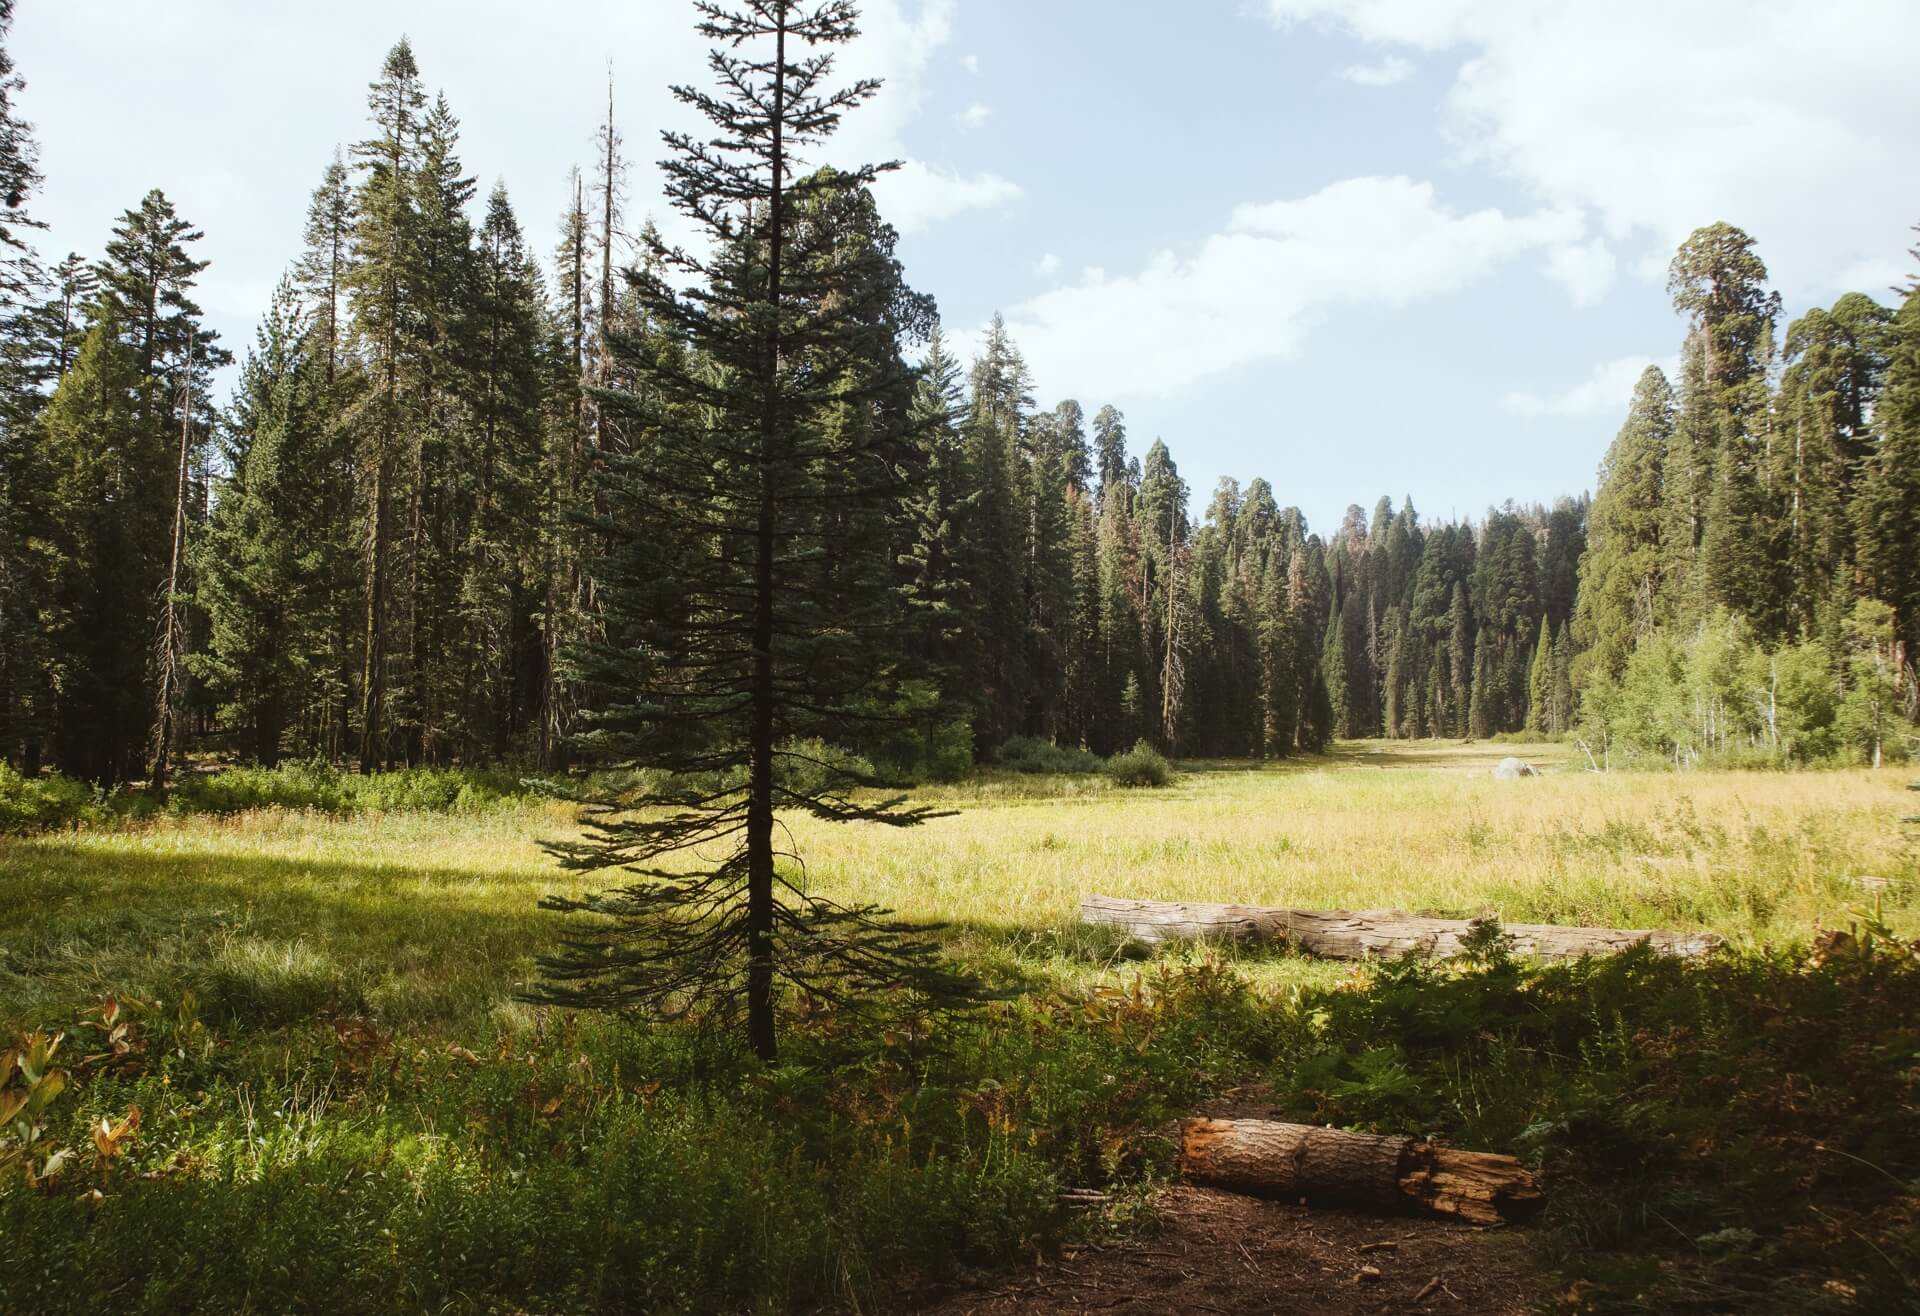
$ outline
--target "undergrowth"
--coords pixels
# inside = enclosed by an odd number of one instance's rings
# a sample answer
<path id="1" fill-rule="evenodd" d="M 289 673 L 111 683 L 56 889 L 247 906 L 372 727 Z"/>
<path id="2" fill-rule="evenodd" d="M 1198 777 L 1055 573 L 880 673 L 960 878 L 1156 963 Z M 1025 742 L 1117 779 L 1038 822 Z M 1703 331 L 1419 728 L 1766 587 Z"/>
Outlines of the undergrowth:
<path id="1" fill-rule="evenodd" d="M 1126 987 L 1041 988 L 934 1034 L 856 1030 L 819 1011 L 793 1017 L 782 1064 L 770 1069 L 716 1038 L 619 1019 L 510 1013 L 452 1038 L 393 1030 L 366 1013 L 250 1014 L 245 1003 L 105 1001 L 67 1027 L 65 1094 L 38 1104 L 32 1173 L 0 1182 L 0 1311 L 790 1311 L 828 1302 L 892 1311 L 963 1268 L 1000 1266 L 1094 1222 L 1066 1215 L 1056 1196 L 1066 1186 L 1137 1190 L 1173 1172 L 1165 1121 L 1263 1075 L 1287 1116 L 1513 1153 L 1542 1169 L 1552 1209 L 1534 1236 L 1564 1311 L 1909 1311 L 1920 1252 L 1920 957 L 1870 922 L 1866 932 L 1830 934 L 1810 951 L 1727 954 L 1699 964 L 1640 953 L 1545 967 L 1513 961 L 1491 929 L 1464 961 L 1372 964 L 1337 986 L 1267 992 L 1208 957 L 1144 965 Z"/>
<path id="2" fill-rule="evenodd" d="M 1646 950 L 1543 967 L 1517 963 L 1496 943 L 1477 958 L 1445 964 L 1413 960 L 1375 966 L 1352 988 L 1304 992 L 1293 1011 L 1271 1076 L 1283 1109 L 1303 1121 L 1440 1138 L 1457 1145 L 1512 1152 L 1542 1167 L 1553 1206 L 1542 1248 L 1565 1285 L 1557 1305 L 1575 1311 L 1916 1312 L 1913 1277 L 1920 1272 L 1920 945 L 1900 942 L 1869 914 L 1864 930 L 1826 933 L 1812 949 L 1725 954 L 1700 963 L 1658 957 Z"/>

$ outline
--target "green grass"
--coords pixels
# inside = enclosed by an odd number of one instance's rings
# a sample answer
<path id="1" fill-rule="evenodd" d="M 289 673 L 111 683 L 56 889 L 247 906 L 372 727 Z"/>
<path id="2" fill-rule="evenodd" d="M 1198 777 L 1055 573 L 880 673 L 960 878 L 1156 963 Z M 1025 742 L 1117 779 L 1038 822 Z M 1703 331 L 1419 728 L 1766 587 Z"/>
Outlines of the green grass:
<path id="1" fill-rule="evenodd" d="M 1169 1168 L 1154 1126 L 1226 1087 L 1261 1082 L 1304 1118 L 1453 1137 L 1544 1163 L 1556 1189 L 1541 1256 L 1597 1308 L 1674 1310 L 1682 1299 L 1852 1311 L 1829 1278 L 1879 1302 L 1920 1257 L 1913 1238 L 1920 976 L 1884 949 L 1864 967 L 1777 950 L 1862 917 L 1861 875 L 1890 879 L 1875 917 L 1888 934 L 1920 934 L 1920 857 L 1900 826 L 1903 777 L 1865 772 L 1597 776 L 1577 771 L 1566 746 L 1360 745 L 1285 768 L 1188 763 L 1163 790 L 1124 790 L 1108 776 L 992 772 L 917 796 L 957 813 L 912 831 L 793 822 L 807 882 L 944 923 L 951 954 L 1031 992 L 933 1036 L 867 1036 L 820 1018 L 793 1028 L 781 1067 L 763 1071 L 726 1043 L 631 1021 L 564 1018 L 514 1000 L 559 925 L 538 897 L 580 889 L 539 848 L 573 827 L 565 806 L 503 796 L 454 813 L 437 797 L 349 816 L 264 809 L 0 840 L 0 1026 L 67 1030 L 62 1059 L 75 1074 L 52 1134 L 79 1153 L 54 1194 L 0 1186 L 0 1312 L 230 1310 L 787 1310 L 852 1299 L 882 1310 L 957 1266 L 1002 1264 L 1070 1226 L 1053 1204 L 1058 1185 L 1116 1184 L 1127 1204 Z M 1074 917 L 1084 892 L 1721 931 L 1744 953 L 1724 965 L 1567 972 L 1380 970 L 1355 987 L 1350 968 L 1272 954 L 1176 950 L 1148 963 Z M 104 1062 L 81 1013 L 110 991 L 140 1000 L 130 1055 Z M 139 1105 L 143 1123 L 125 1159 L 96 1167 L 85 1128 Z M 1549 769 L 1539 780 L 1495 783 L 1485 769 L 1515 751 Z"/>

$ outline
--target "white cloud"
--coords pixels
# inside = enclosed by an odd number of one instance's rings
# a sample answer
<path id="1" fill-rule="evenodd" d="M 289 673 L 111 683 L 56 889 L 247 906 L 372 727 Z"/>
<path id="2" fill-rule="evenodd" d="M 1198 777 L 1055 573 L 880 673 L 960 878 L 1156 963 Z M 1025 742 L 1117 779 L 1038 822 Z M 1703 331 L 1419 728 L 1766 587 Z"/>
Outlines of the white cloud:
<path id="1" fill-rule="evenodd" d="M 1502 408 L 1509 413 L 1525 417 L 1579 417 L 1624 415 L 1635 385 L 1648 365 L 1659 365 L 1671 377 L 1676 369 L 1673 359 L 1660 360 L 1645 356 L 1629 356 L 1596 364 L 1585 379 L 1560 392 L 1544 395 L 1527 392 L 1509 392 L 1501 401 Z"/>
<path id="2" fill-rule="evenodd" d="M 1831 295 L 1849 266 L 1898 255 L 1915 205 L 1912 180 L 1920 171 L 1920 139 L 1908 130 L 1920 117 L 1920 78 L 1914 75 L 1913 50 L 1920 45 L 1920 5 L 1906 0 L 1612 0 L 1264 0 L 1276 24 L 1313 23 L 1380 45 L 1463 56 L 1443 111 L 1444 130 L 1462 157 L 1520 181 L 1549 205 L 1577 207 L 1595 215 L 1612 245 L 1650 241 L 1669 249 L 1696 226 L 1725 219 L 1753 233 L 1778 282 L 1793 295 Z M 1819 197 L 1845 198 L 1845 204 L 1808 204 Z"/>
<path id="3" fill-rule="evenodd" d="M 960 63 L 963 69 L 970 74 L 978 75 L 980 66 L 978 56 L 974 54 L 968 54 L 961 57 Z"/>
<path id="4" fill-rule="evenodd" d="M 1059 258 L 1054 252 L 1046 252 L 1035 263 L 1034 267 L 1035 273 L 1043 277 L 1050 277 L 1058 271 L 1061 263 Z"/>
<path id="5" fill-rule="evenodd" d="M 1399 56 L 1389 56 L 1374 64 L 1355 64 L 1340 70 L 1337 77 L 1361 86 L 1382 87 L 1397 84 L 1411 75 L 1413 68 L 1411 61 Z"/>
<path id="6" fill-rule="evenodd" d="M 1554 209 L 1513 217 L 1493 208 L 1460 215 L 1437 202 L 1432 185 L 1398 176 L 1345 179 L 1304 198 L 1237 206 L 1224 230 L 1205 238 L 1190 255 L 1162 251 L 1137 273 L 1114 277 L 1090 269 L 1081 282 L 1044 293 L 1008 310 L 1007 320 L 1039 376 L 1063 392 L 1102 397 L 1169 395 L 1206 374 L 1293 351 L 1307 322 L 1332 308 L 1353 303 L 1397 306 L 1464 287 L 1521 252 L 1562 247 L 1583 237 L 1579 215 Z"/>
<path id="7" fill-rule="evenodd" d="M 1020 186 L 992 172 L 965 175 L 908 158 L 899 169 L 882 176 L 874 186 L 883 215 L 903 233 L 912 233 L 968 210 L 998 208 L 1018 199 L 1023 194 Z"/>
<path id="8" fill-rule="evenodd" d="M 1596 238 L 1588 242 L 1557 247 L 1548 254 L 1547 274 L 1566 287 L 1576 307 L 1586 307 L 1598 303 L 1611 288 L 1616 275 L 1617 263 L 1614 253 L 1604 240 Z"/>
<path id="9" fill-rule="evenodd" d="M 956 123 L 963 129 L 972 130 L 983 127 L 991 118 L 992 112 L 991 107 L 981 102 L 972 102 L 964 110 L 955 116 Z"/>

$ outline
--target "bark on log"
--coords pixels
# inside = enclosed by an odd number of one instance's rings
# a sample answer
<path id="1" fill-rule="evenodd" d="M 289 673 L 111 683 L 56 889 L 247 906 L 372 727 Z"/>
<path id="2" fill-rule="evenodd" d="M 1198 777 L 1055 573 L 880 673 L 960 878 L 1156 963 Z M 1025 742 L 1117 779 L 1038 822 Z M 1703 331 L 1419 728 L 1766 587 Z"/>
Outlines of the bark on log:
<path id="1" fill-rule="evenodd" d="M 1181 1171 L 1189 1181 L 1255 1195 L 1340 1203 L 1391 1211 L 1422 1211 L 1482 1224 L 1525 1221 L 1537 1215 L 1546 1199 L 1535 1177 L 1511 1156 L 1440 1148 L 1412 1138 L 1375 1136 L 1275 1121 L 1190 1119 L 1181 1123 Z"/>
<path id="2" fill-rule="evenodd" d="M 1145 943 L 1190 939 L 1285 943 L 1308 955 L 1337 959 L 1395 957 L 1408 952 L 1444 957 L 1455 955 L 1471 925 L 1469 921 L 1418 917 L 1394 911 L 1320 911 L 1219 904 L 1130 900 L 1090 894 L 1081 900 L 1082 923 L 1118 926 Z M 1515 938 L 1515 952 L 1550 959 L 1571 959 L 1582 955 L 1615 953 L 1644 940 L 1658 953 L 1681 957 L 1703 955 L 1724 943 L 1717 934 L 1502 923 L 1502 931 Z"/>

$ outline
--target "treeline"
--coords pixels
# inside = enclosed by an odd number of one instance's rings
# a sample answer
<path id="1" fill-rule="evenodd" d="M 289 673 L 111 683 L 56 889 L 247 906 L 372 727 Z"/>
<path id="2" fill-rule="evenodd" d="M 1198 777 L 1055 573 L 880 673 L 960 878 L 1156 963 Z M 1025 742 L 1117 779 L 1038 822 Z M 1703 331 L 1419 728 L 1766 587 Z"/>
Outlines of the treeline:
<path id="1" fill-rule="evenodd" d="M 1590 516 L 1590 543 L 1574 622 L 1575 680 L 1583 726 L 1597 756 L 1664 758 L 1682 766 L 1711 759 L 1878 761 L 1909 750 L 1919 698 L 1913 663 L 1920 632 L 1920 280 L 1907 286 L 1895 311 L 1858 292 L 1798 317 L 1779 338 L 1780 302 L 1751 236 L 1718 223 L 1694 232 L 1672 261 L 1668 289 L 1687 324 L 1677 382 L 1650 366 L 1637 385 L 1628 417 L 1607 455 Z"/>
<path id="2" fill-rule="evenodd" d="M 1423 526 L 1411 502 L 1381 498 L 1371 516 L 1355 505 L 1328 539 L 1311 532 L 1298 508 L 1280 506 L 1267 479 L 1221 480 L 1197 525 L 1190 518 L 1191 494 L 1164 442 L 1154 441 L 1141 461 L 1129 458 L 1122 415 L 1106 406 L 1087 425 L 1077 402 L 1035 412 L 1021 357 L 997 320 L 966 381 L 936 342 L 921 397 L 940 419 L 932 452 L 941 475 L 910 557 L 919 594 L 938 603 L 928 643 L 973 696 L 973 730 L 982 749 L 1019 733 L 1105 751 L 1144 735 L 1171 752 L 1209 756 L 1277 756 L 1351 735 L 1485 735 L 1537 725 L 1556 732 L 1571 723 L 1570 623 L 1584 538 L 1585 502 L 1492 510 L 1482 525 Z"/>
<path id="3" fill-rule="evenodd" d="M 40 265 L 26 240 L 38 170 L 7 72 L 2 167 L 14 171 L 0 345 L 0 756 L 30 776 L 47 767 L 103 783 L 166 777 L 170 753 L 209 745 L 270 766 L 286 756 L 373 767 L 521 762 L 552 772 L 595 758 L 580 711 L 607 707 L 591 657 L 630 642 L 605 601 L 624 508 L 615 477 L 655 442 L 663 405 L 632 364 L 700 350 L 641 296 L 664 247 L 626 228 L 623 148 L 611 105 L 543 269 L 503 186 L 479 200 L 460 157 L 458 120 L 401 42 L 369 88 L 367 135 L 322 171 L 302 240 L 223 408 L 209 393 L 215 370 L 232 360 L 193 302 L 201 234 L 157 189 L 122 216 L 100 257 Z M 1695 235 L 1674 262 L 1676 302 L 1691 322 L 1679 389 L 1648 373 L 1595 499 L 1492 509 L 1481 524 L 1423 524 L 1409 500 L 1355 508 L 1324 538 L 1263 479 L 1220 481 L 1202 515 L 1164 442 L 1134 457 L 1118 410 L 1036 406 L 1032 376 L 999 320 L 964 365 L 935 332 L 913 393 L 899 504 L 885 519 L 892 588 L 913 618 L 906 643 L 923 735 L 852 747 L 915 772 L 944 771 L 1021 736 L 1111 753 L 1145 738 L 1170 754 L 1277 757 L 1343 736 L 1466 736 L 1584 729 L 1600 756 L 1653 749 L 1678 761 L 1737 742 L 1792 757 L 1879 752 L 1913 691 L 1910 657 L 1920 605 L 1920 466 L 1914 297 L 1897 317 L 1859 294 L 1797 320 L 1776 353 L 1777 302 L 1746 236 L 1720 225 Z M 1685 655 L 1711 620 L 1763 658 L 1713 699 L 1691 700 Z M 892 240 L 867 201 L 820 209 L 854 247 Z M 1879 672 L 1871 738 L 1852 733 L 1865 666 Z M 1751 673 L 1797 672 L 1760 704 Z M 1817 668 L 1825 705 L 1792 704 Z"/>
<path id="4" fill-rule="evenodd" d="M 110 783 L 165 773 L 164 749 L 212 736 L 265 765 L 290 756 L 384 766 L 519 760 L 558 769 L 578 754 L 576 710 L 590 699 L 574 657 L 609 639 L 595 575 L 610 535 L 605 468 L 651 441 L 620 362 L 687 348 L 640 310 L 623 223 L 623 151 L 611 109 L 544 276 L 503 187 L 478 209 L 449 104 L 430 95 L 404 41 L 370 84 L 368 134 L 325 170 L 309 206 L 303 246 L 265 316 L 225 410 L 208 395 L 213 370 L 231 360 L 193 301 L 201 233 L 156 189 L 123 216 L 101 258 L 25 267 L 5 326 L 7 425 L 0 741 L 8 761 Z M 953 736 L 981 755 L 1018 734 L 1111 752 L 1146 738 L 1175 753 L 1272 756 L 1383 728 L 1403 735 L 1517 729 L 1529 717 L 1529 664 L 1542 615 L 1555 642 L 1570 611 L 1582 509 L 1496 513 L 1478 538 L 1464 525 L 1423 530 L 1409 505 L 1353 515 L 1326 543 L 1262 481 L 1221 484 L 1201 525 L 1190 523 L 1190 492 L 1163 442 L 1134 459 L 1117 410 L 1037 409 L 1019 351 L 997 323 L 968 371 L 935 338 L 917 391 L 907 499 L 893 519 L 895 586 L 918 617 L 910 656 L 936 675 Z"/>

